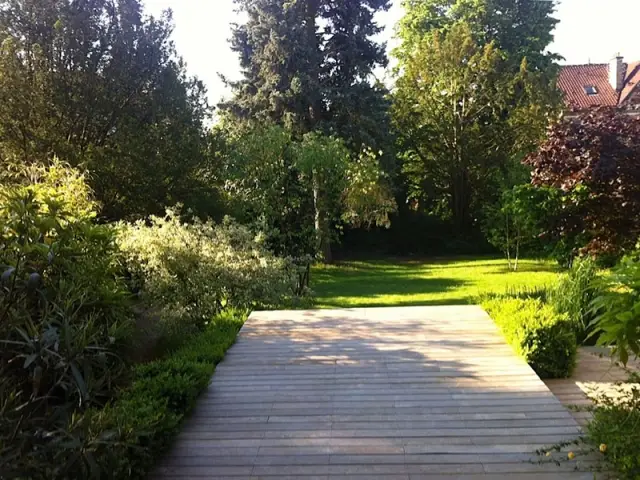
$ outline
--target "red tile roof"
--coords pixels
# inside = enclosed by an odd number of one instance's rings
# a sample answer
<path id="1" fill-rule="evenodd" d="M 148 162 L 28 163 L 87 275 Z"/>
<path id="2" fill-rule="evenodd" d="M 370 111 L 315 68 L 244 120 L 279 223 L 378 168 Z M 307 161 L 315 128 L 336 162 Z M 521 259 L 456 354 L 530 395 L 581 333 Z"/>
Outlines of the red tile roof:
<path id="1" fill-rule="evenodd" d="M 562 67 L 558 79 L 558 85 L 565 95 L 565 103 L 570 107 L 579 109 L 588 108 L 594 106 L 616 106 L 618 103 L 618 95 L 609 82 L 608 64 L 591 64 L 587 65 L 570 65 Z M 585 91 L 585 86 L 594 86 L 598 93 L 595 95 L 587 95 Z"/>
<path id="2" fill-rule="evenodd" d="M 626 71 L 622 90 L 618 93 L 609 82 L 609 64 L 566 65 L 561 68 L 558 80 L 558 86 L 564 93 L 567 106 L 578 109 L 583 109 L 595 106 L 617 106 L 626 101 L 640 82 L 640 61 L 628 65 L 624 64 Z M 588 86 L 596 87 L 597 95 L 588 95 L 584 89 Z"/>

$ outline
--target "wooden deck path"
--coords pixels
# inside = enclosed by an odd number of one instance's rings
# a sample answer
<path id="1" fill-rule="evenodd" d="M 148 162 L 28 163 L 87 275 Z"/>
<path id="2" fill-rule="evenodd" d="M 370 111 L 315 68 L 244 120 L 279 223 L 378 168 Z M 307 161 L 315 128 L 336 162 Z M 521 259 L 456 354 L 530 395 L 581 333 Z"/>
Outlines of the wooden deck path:
<path id="1" fill-rule="evenodd" d="M 636 359 L 630 359 L 626 369 L 612 360 L 610 351 L 602 347 L 579 347 L 576 367 L 573 374 L 570 378 L 545 380 L 547 386 L 566 407 L 584 407 L 594 405 L 591 399 L 600 397 L 604 395 L 613 398 L 618 397 L 621 391 L 630 391 L 632 387 L 639 388 L 638 383 L 629 383 L 630 372 L 640 372 L 640 362 Z M 580 426 L 585 426 L 592 417 L 590 412 L 569 408 L 571 413 Z M 618 383 L 624 383 L 625 387 L 620 387 Z"/>
<path id="2" fill-rule="evenodd" d="M 574 419 L 525 362 L 515 356 L 483 309 L 471 306 L 448 306 L 304 311 L 254 312 L 243 328 L 236 344 L 231 348 L 169 455 L 156 471 L 155 478 L 268 479 L 439 479 L 594 479 L 589 461 L 563 461 L 558 464 L 535 454 L 535 449 L 578 437 L 580 431 Z"/>

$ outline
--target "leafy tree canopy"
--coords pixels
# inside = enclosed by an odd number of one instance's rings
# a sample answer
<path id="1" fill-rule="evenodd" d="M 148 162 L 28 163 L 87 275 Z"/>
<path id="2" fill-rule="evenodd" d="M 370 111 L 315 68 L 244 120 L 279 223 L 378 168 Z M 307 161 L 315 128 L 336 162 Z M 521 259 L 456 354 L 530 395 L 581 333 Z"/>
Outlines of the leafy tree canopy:
<path id="1" fill-rule="evenodd" d="M 582 113 L 576 118 L 556 123 L 550 129 L 546 140 L 537 151 L 527 157 L 525 163 L 533 169 L 532 180 L 534 185 L 556 187 L 564 193 L 564 204 L 559 224 L 554 227 L 555 233 L 585 251 L 598 254 L 618 254 L 622 251 L 632 248 L 640 235 L 640 119 L 626 115 L 614 109 L 599 109 Z"/>
<path id="2" fill-rule="evenodd" d="M 472 36 L 479 44 L 484 45 L 493 42 L 515 70 L 526 57 L 531 71 L 549 73 L 559 56 L 548 52 L 547 48 L 553 41 L 553 30 L 558 22 L 553 16 L 556 1 L 522 0 L 403 0 L 402 4 L 407 13 L 399 23 L 398 33 L 403 42 L 397 52 L 399 56 L 410 55 L 425 33 L 434 32 L 446 32 L 459 22 L 464 22 L 470 25 Z"/>
<path id="3" fill-rule="evenodd" d="M 90 181 L 103 208 L 102 214 L 109 218 L 137 217 L 164 210 L 164 206 L 179 202 L 210 211 L 216 205 L 213 193 L 201 179 L 207 178 L 210 167 L 207 157 L 208 146 L 203 127 L 208 112 L 203 85 L 196 79 L 187 77 L 183 63 L 170 40 L 172 21 L 170 11 L 159 18 L 144 18 L 139 0 L 0 0 L 0 157 L 4 165 L 11 162 L 44 163 L 57 156 L 75 166 L 82 166 L 91 170 Z"/>
<path id="4" fill-rule="evenodd" d="M 337 238 L 337 228 L 342 222 L 360 226 L 389 226 L 389 214 L 397 209 L 387 181 L 380 167 L 378 156 L 370 150 L 365 150 L 354 160 L 350 159 L 350 153 L 342 140 L 315 132 L 307 133 L 299 140 L 283 127 L 270 126 L 252 130 L 234 140 L 228 163 L 225 168 L 226 189 L 239 216 L 252 223 L 267 234 L 270 247 L 281 254 L 299 256 L 317 253 L 324 261 L 332 261 L 331 243 Z"/>
<path id="5" fill-rule="evenodd" d="M 547 121 L 547 106 L 540 101 L 538 77 L 529 71 L 527 63 L 523 62 L 519 71 L 512 73 L 505 64 L 502 53 L 493 42 L 483 45 L 476 43 L 471 27 L 466 23 L 456 23 L 450 30 L 423 36 L 413 53 L 402 60 L 402 74 L 397 82 L 393 108 L 395 124 L 406 148 L 403 169 L 410 184 L 409 196 L 425 203 L 425 208 L 453 219 L 460 233 L 469 230 L 483 205 L 489 200 L 516 163 L 513 159 L 528 151 L 542 134 Z"/>

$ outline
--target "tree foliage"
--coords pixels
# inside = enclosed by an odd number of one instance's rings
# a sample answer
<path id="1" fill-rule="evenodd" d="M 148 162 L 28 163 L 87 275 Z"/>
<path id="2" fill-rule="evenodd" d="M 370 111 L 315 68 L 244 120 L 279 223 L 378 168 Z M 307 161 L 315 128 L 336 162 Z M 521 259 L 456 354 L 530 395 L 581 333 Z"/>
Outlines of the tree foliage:
<path id="1" fill-rule="evenodd" d="M 268 242 L 275 251 L 294 256 L 319 254 L 326 261 L 331 261 L 331 244 L 335 239 L 340 221 L 365 226 L 376 225 L 385 226 L 389 224 L 389 215 L 396 207 L 389 187 L 377 156 L 369 150 L 364 150 L 356 160 L 350 159 L 350 153 L 341 139 L 314 132 L 306 134 L 299 141 L 288 131 L 277 125 L 251 130 L 234 141 L 229 161 L 224 170 L 227 179 L 225 187 L 238 213 L 268 235 Z"/>
<path id="2" fill-rule="evenodd" d="M 281 127 L 272 126 L 251 130 L 231 140 L 230 151 L 223 168 L 224 186 L 232 214 L 237 218 L 266 234 L 268 247 L 279 254 L 298 256 L 314 254 L 314 213 L 313 198 L 309 194 L 308 185 L 298 169 L 296 155 L 290 133 Z"/>
<path id="3" fill-rule="evenodd" d="M 346 2 L 323 0 L 236 0 L 240 11 L 246 13 L 246 21 L 234 28 L 231 44 L 240 57 L 243 79 L 229 83 L 234 93 L 232 99 L 220 105 L 226 130 L 247 139 L 249 144 L 238 148 L 245 153 L 233 159 L 234 171 L 260 171 L 258 184 L 275 186 L 273 192 L 256 194 L 276 200 L 263 206 L 253 203 L 261 213 L 257 216 L 283 240 L 287 252 L 320 251 L 325 261 L 331 258 L 330 245 L 342 216 L 362 225 L 368 223 L 361 216 L 379 216 L 372 222 L 383 221 L 391 205 L 388 181 L 375 183 L 380 189 L 368 206 L 344 185 L 349 162 L 367 148 L 384 153 L 371 164 L 376 172 L 381 166 L 390 172 L 394 161 L 394 139 L 391 134 L 388 93 L 385 87 L 374 79 L 374 68 L 387 66 L 385 47 L 372 38 L 382 30 L 374 20 L 375 13 L 389 9 L 389 0 L 361 0 Z M 268 125 L 276 125 L 292 133 L 291 142 L 281 143 L 271 152 L 256 144 L 258 156 L 248 155 L 246 149 L 253 149 L 254 132 L 269 131 Z M 249 183 L 248 177 L 232 182 L 232 188 L 247 191 L 242 185 Z M 276 146 L 270 141 L 279 135 L 267 134 L 265 145 Z M 295 237 L 310 238 L 311 229 L 316 240 L 312 242 Z M 356 162 L 351 171 L 364 165 Z"/>
<path id="4" fill-rule="evenodd" d="M 394 120 L 407 148 L 403 169 L 411 184 L 410 196 L 427 203 L 429 209 L 453 218 L 459 232 L 468 231 L 482 205 L 497 187 L 501 177 L 514 163 L 511 159 L 530 147 L 546 121 L 546 110 L 532 102 L 536 89 L 536 80 L 530 76 L 525 61 L 516 74 L 510 74 L 502 59 L 502 52 L 492 43 L 482 46 L 477 43 L 468 24 L 458 23 L 445 33 L 438 32 L 423 36 L 412 55 L 402 61 L 402 75 L 398 80 L 394 100 Z"/>
<path id="5" fill-rule="evenodd" d="M 541 236 L 551 216 L 557 209 L 559 204 L 556 193 L 553 189 L 537 188 L 527 184 L 517 186 L 503 192 L 500 203 L 485 209 L 485 220 L 484 231 L 490 243 L 505 254 L 510 268 L 517 270 L 520 253 L 542 253 Z"/>
<path id="6" fill-rule="evenodd" d="M 186 76 L 185 67 L 171 43 L 172 21 L 169 11 L 159 18 L 144 18 L 139 0 L 1 0 L 0 6 L 0 158 L 4 165 L 13 161 L 31 163 L 46 162 L 55 156 L 91 171 L 90 182 L 103 207 L 102 214 L 110 218 L 132 217 L 163 211 L 165 205 L 180 201 L 205 209 L 212 207 L 211 201 L 202 201 L 202 196 L 211 196 L 213 192 L 201 181 L 210 169 L 203 123 L 208 114 L 203 85 L 197 80 Z"/>
<path id="7" fill-rule="evenodd" d="M 341 217 L 345 222 L 355 227 L 362 227 L 369 228 L 373 226 L 390 228 L 391 224 L 389 215 L 397 211 L 397 205 L 389 181 L 389 176 L 380 168 L 380 160 L 383 154 L 382 150 L 376 154 L 372 149 L 368 148 L 360 153 L 356 159 L 351 162 L 347 168 L 346 177 L 346 187 L 343 197 L 345 209 Z"/>
<path id="8" fill-rule="evenodd" d="M 373 70 L 379 66 L 386 66 L 385 45 L 377 43 L 371 38 L 382 30 L 374 21 L 374 15 L 389 8 L 389 0 L 362 0 L 343 2 L 324 0 L 295 1 L 275 0 L 236 0 L 240 10 L 247 14 L 247 22 L 235 27 L 231 41 L 233 49 L 239 54 L 244 79 L 230 83 L 234 92 L 233 100 L 220 105 L 238 122 L 271 121 L 291 129 L 297 135 L 318 131 L 343 138 L 352 150 L 359 151 L 365 145 L 378 149 L 389 146 L 388 103 L 385 99 L 386 89 L 380 84 L 372 82 Z"/>
<path id="9" fill-rule="evenodd" d="M 404 152 L 404 171 L 407 177 L 409 198 L 417 202 L 421 210 L 453 220 L 457 231 L 464 234 L 476 225 L 483 209 L 500 199 L 499 192 L 522 182 L 526 173 L 519 165 L 521 159 L 534 148 L 543 136 L 549 115 L 557 111 L 560 101 L 555 82 L 557 56 L 546 50 L 552 40 L 552 31 L 557 21 L 552 17 L 554 3 L 530 0 L 404 0 L 405 15 L 400 21 L 397 32 L 402 43 L 393 51 L 399 62 L 396 71 L 399 77 L 394 98 L 394 119 Z"/>
<path id="10" fill-rule="evenodd" d="M 575 118 L 559 122 L 550 128 L 547 138 L 538 151 L 527 157 L 526 162 L 533 169 L 532 180 L 534 185 L 555 187 L 563 192 L 564 205 L 558 221 L 548 232 L 585 251 L 596 254 L 618 254 L 626 249 L 632 248 L 640 235 L 640 119 L 628 116 L 613 109 L 599 109 L 580 114 Z"/>
<path id="11" fill-rule="evenodd" d="M 553 31 L 558 21 L 553 16 L 556 1 L 520 0 L 402 0 L 406 15 L 401 19 L 398 30 L 402 43 L 397 52 L 399 57 L 410 56 L 426 32 L 448 32 L 456 23 L 463 22 L 469 24 L 474 39 L 480 46 L 492 43 L 501 51 L 511 70 L 517 71 L 523 59 L 527 60 L 531 71 L 544 74 L 551 83 L 554 81 L 555 61 L 561 57 L 549 52 L 547 48 L 553 40 Z"/>
<path id="12" fill-rule="evenodd" d="M 331 247 L 333 232 L 332 225 L 339 216 L 341 208 L 341 196 L 346 187 L 346 173 L 349 162 L 349 152 L 346 148 L 343 141 L 334 137 L 327 137 L 315 131 L 304 135 L 302 141 L 294 146 L 296 153 L 297 167 L 306 180 L 313 197 L 315 242 L 315 250 L 325 262 L 332 262 L 332 252 Z"/>

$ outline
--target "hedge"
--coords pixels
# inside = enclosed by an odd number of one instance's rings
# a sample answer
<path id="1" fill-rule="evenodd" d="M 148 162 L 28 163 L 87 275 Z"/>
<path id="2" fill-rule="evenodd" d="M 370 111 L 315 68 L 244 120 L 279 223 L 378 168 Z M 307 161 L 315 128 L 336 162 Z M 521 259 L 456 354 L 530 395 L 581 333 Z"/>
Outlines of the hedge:
<path id="1" fill-rule="evenodd" d="M 506 340 L 516 351 L 535 371 L 542 378 L 564 378 L 569 377 L 574 366 L 577 348 L 576 336 L 571 323 L 566 314 L 560 314 L 550 305 L 539 299 L 533 298 L 526 299 L 507 297 L 498 297 L 484 301 L 482 305 L 500 328 Z"/>
<path id="2" fill-rule="evenodd" d="M 207 388 L 216 365 L 222 360 L 227 350 L 234 342 L 246 315 L 235 313 L 220 317 L 202 333 L 192 339 L 180 349 L 164 359 L 140 365 L 135 368 L 134 379 L 129 388 L 121 393 L 117 400 L 103 410 L 94 412 L 86 419 L 92 430 L 89 435 L 88 449 L 85 449 L 86 464 L 96 469 L 101 478 L 144 478 L 167 450 L 179 430 L 183 418 L 192 410 L 200 393 Z"/>

